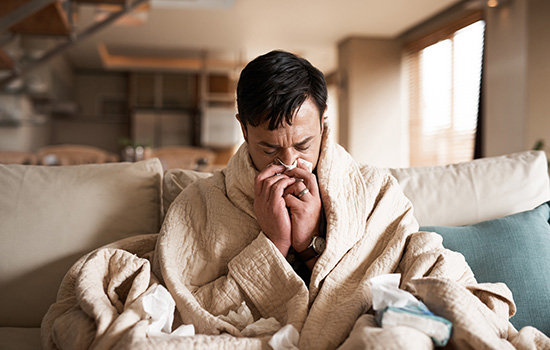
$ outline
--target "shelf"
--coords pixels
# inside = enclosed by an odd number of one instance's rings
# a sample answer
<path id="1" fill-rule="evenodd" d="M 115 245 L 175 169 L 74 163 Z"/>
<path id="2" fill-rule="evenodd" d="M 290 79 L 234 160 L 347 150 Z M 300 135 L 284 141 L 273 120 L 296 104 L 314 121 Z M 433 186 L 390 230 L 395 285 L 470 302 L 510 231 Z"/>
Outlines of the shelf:
<path id="1" fill-rule="evenodd" d="M 13 32 L 23 34 L 56 35 L 69 35 L 71 31 L 69 22 L 60 1 L 56 1 L 47 5 L 41 9 L 22 20 L 9 28 Z M 23 5 L 31 2 L 27 0 L 2 0 L 0 3 L 0 17 L 3 17 L 9 14 Z"/>

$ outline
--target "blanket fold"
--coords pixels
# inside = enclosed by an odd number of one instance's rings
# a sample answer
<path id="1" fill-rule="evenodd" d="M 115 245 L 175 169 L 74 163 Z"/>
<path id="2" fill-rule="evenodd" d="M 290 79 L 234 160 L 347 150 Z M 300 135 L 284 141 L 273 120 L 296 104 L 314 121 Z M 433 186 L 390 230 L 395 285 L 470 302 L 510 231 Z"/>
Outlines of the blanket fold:
<path id="1" fill-rule="evenodd" d="M 249 337 L 242 336 L 242 325 L 232 324 L 230 318 L 221 317 L 245 304 L 256 321 L 273 317 L 282 326 L 293 326 L 300 333 L 298 349 L 349 349 L 361 345 L 364 349 L 399 348 L 413 340 L 416 349 L 431 349 L 434 345 L 423 333 L 407 328 L 384 330 L 376 326 L 371 315 L 372 297 L 369 279 L 377 275 L 397 272 L 402 274 L 401 287 L 410 291 L 438 314 L 451 320 L 456 328 L 450 345 L 462 348 L 545 348 L 548 338 L 530 327 L 518 332 L 507 321 L 516 310 L 509 290 L 504 285 L 479 285 L 461 254 L 443 249 L 441 237 L 435 233 L 419 232 L 412 206 L 393 177 L 374 167 L 357 165 L 345 150 L 331 141 L 326 126 L 316 172 L 327 223 L 327 247 L 314 266 L 308 287 L 296 273 L 270 240 L 261 232 L 253 211 L 253 182 L 258 172 L 252 164 L 246 144 L 242 145 L 225 169 L 187 186 L 171 205 L 159 234 L 125 240 L 87 255 L 69 271 L 60 288 L 57 301 L 50 309 L 43 321 L 42 336 L 45 349 L 93 348 L 110 349 L 199 349 L 208 348 L 231 349 L 267 349 L 272 332 Z M 198 334 L 191 337 L 147 335 L 147 326 L 151 321 L 139 306 L 139 301 L 160 283 L 167 288 L 176 303 L 175 328 L 181 324 L 193 324 Z"/>

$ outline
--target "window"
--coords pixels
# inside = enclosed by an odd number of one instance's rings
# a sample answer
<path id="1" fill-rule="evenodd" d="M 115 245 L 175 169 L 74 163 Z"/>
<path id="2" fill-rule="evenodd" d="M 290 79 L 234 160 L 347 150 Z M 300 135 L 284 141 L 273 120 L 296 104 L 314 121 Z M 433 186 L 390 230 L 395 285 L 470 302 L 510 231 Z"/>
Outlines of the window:
<path id="1" fill-rule="evenodd" d="M 477 17 L 469 17 L 458 30 L 455 26 L 449 34 L 449 29 L 442 35 L 436 36 L 409 46 L 405 56 L 408 75 L 409 97 L 410 166 L 441 165 L 473 160 L 480 93 L 484 30 L 485 23 Z"/>

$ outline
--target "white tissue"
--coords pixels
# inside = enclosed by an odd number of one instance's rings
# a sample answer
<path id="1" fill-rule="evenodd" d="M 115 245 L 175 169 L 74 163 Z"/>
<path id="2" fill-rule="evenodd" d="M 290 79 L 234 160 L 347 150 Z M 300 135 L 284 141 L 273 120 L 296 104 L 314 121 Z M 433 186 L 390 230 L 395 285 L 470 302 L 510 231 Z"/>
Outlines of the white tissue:
<path id="1" fill-rule="evenodd" d="M 271 335 L 278 331 L 281 327 L 280 323 L 273 317 L 267 319 L 261 318 L 255 322 L 250 310 L 244 301 L 243 301 L 236 311 L 230 310 L 227 315 L 218 315 L 219 318 L 231 324 L 240 330 L 242 335 L 246 337 L 254 337 L 264 335 Z"/>
<path id="2" fill-rule="evenodd" d="M 175 302 L 168 290 L 163 285 L 157 285 L 151 292 L 142 298 L 142 305 L 144 312 L 148 314 L 151 319 L 151 322 L 148 327 L 147 330 L 148 335 L 159 335 L 168 334 L 182 336 L 194 335 L 195 333 L 193 325 L 182 325 L 172 332 L 172 325 L 174 318 Z"/>
<path id="3" fill-rule="evenodd" d="M 254 319 L 250 310 L 244 301 L 243 301 L 237 310 L 237 311 L 230 310 L 227 315 L 219 315 L 218 317 L 223 320 L 231 324 L 240 330 L 243 330 L 247 326 L 253 323 Z"/>
<path id="4" fill-rule="evenodd" d="M 274 350 L 298 350 L 299 333 L 295 327 L 291 324 L 287 324 L 286 326 L 282 328 L 276 333 L 272 336 L 268 343 L 272 348 Z"/>
<path id="5" fill-rule="evenodd" d="M 373 309 L 376 311 L 382 311 L 387 307 L 391 306 L 393 307 L 416 306 L 420 306 L 421 302 L 408 292 L 399 288 L 399 285 L 401 274 L 386 274 L 374 277 L 370 279 L 373 299 Z"/>
<path id="6" fill-rule="evenodd" d="M 195 331 L 193 323 L 189 325 L 182 325 L 180 326 L 171 333 L 170 335 L 177 336 L 193 336 L 195 335 Z"/>
<path id="7" fill-rule="evenodd" d="M 157 287 L 149 294 L 143 297 L 142 302 L 144 311 L 151 317 L 152 321 L 148 327 L 148 333 L 152 334 L 159 333 L 170 333 L 174 316 L 175 302 L 166 288 L 161 285 L 157 285 Z"/>
<path id="8" fill-rule="evenodd" d="M 297 167 L 298 161 L 302 164 L 304 164 L 309 172 L 313 172 L 312 171 L 313 166 L 312 163 L 306 160 L 299 158 L 292 163 L 293 164 L 288 165 L 284 163 L 278 158 L 275 160 L 278 161 L 280 165 L 283 165 L 286 169 L 287 170 L 291 170 Z"/>

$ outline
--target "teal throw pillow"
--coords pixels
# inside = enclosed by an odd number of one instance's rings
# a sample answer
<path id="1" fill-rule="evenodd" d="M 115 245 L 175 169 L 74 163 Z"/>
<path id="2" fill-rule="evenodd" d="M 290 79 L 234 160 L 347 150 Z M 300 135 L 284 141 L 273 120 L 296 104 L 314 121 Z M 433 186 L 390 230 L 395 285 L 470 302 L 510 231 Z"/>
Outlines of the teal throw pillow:
<path id="1" fill-rule="evenodd" d="M 518 329 L 527 326 L 533 326 L 550 337 L 550 201 L 532 210 L 467 226 L 448 227 L 442 226 L 425 226 L 420 228 L 421 231 L 438 232 L 443 238 L 443 245 L 448 249 L 462 253 L 473 271 L 478 282 L 504 282 L 512 292 L 517 308 L 517 313 L 509 320 Z"/>

